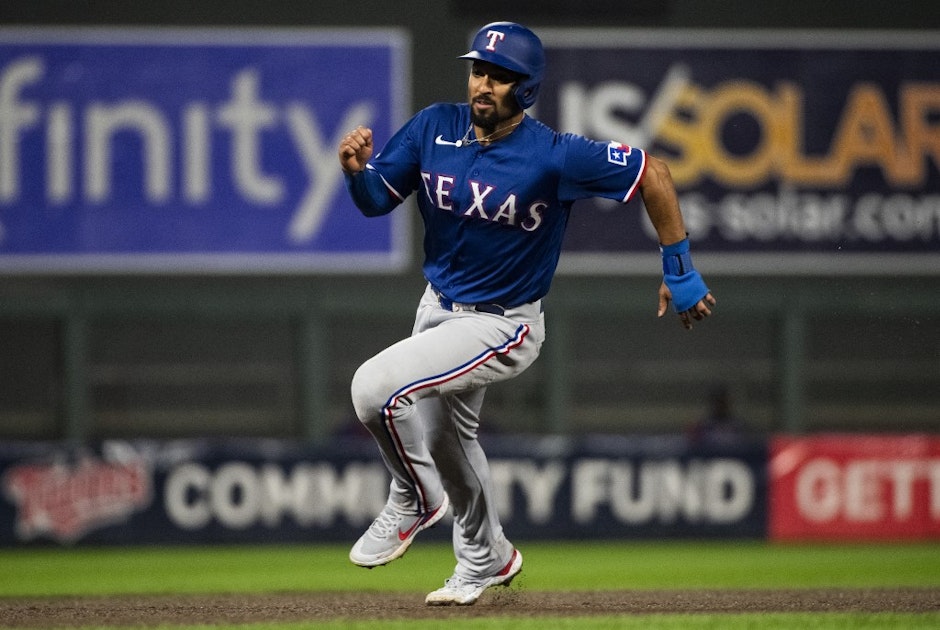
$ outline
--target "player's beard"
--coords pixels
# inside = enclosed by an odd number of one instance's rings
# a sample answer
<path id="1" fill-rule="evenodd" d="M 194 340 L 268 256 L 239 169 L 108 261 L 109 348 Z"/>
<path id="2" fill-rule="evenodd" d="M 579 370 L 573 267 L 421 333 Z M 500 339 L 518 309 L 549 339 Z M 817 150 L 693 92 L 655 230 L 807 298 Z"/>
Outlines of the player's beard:
<path id="1" fill-rule="evenodd" d="M 498 129 L 500 124 L 510 120 L 518 114 L 521 109 L 514 99 L 505 99 L 501 102 L 490 100 L 485 101 L 494 106 L 486 113 L 478 113 L 473 106 L 473 101 L 471 101 L 471 120 L 474 126 L 481 128 L 485 134 L 492 134 Z"/>

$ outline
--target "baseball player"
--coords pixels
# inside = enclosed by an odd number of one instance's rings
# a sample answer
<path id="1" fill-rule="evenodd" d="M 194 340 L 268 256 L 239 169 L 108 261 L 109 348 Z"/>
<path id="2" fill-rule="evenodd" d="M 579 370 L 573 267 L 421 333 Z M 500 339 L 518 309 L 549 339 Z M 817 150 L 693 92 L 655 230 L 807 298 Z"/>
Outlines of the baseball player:
<path id="1" fill-rule="evenodd" d="M 557 132 L 524 113 L 536 101 L 545 66 L 541 40 L 529 29 L 516 23 L 498 22 L 480 28 L 463 59 L 471 60 L 467 103 L 432 105 L 414 115 L 376 154 L 371 130 L 360 126 L 343 137 L 337 150 L 349 193 L 365 216 L 385 215 L 414 193 L 425 226 L 423 271 L 428 283 L 419 303 L 412 334 L 366 361 L 353 376 L 350 393 L 358 417 L 375 439 L 392 478 L 387 505 L 349 552 L 352 563 L 365 567 L 380 566 L 402 556 L 418 533 L 438 522 L 450 507 L 453 511 L 453 545 L 457 562 L 453 575 L 425 598 L 428 605 L 473 604 L 488 587 L 508 584 L 522 569 L 522 556 L 505 535 L 498 518 L 486 456 L 476 438 L 486 386 L 515 377 L 535 361 L 545 336 L 542 298 L 547 294 L 559 258 L 564 230 L 575 200 L 596 196 L 627 202 L 639 191 L 661 244 L 664 280 L 659 290 L 658 313 L 662 317 L 671 301 L 684 328 L 709 315 L 716 301 L 692 264 L 686 232 L 667 165 L 637 148 Z"/>

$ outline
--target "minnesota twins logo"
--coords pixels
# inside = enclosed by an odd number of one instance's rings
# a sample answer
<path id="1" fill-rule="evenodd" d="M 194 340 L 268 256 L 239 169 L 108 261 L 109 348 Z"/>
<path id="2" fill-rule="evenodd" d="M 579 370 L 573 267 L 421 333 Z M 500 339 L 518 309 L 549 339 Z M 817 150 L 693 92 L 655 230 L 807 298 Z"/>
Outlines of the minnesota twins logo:
<path id="1" fill-rule="evenodd" d="M 123 463 L 113 463 L 89 457 L 73 465 L 58 463 L 24 463 L 7 469 L 0 480 L 3 493 L 17 508 L 15 528 L 18 539 L 26 541 L 45 535 L 60 542 L 74 542 L 87 533 L 106 526 L 124 524 L 136 513 L 144 511 L 150 506 L 153 494 L 151 472 L 144 461 L 137 459 Z"/>
<path id="2" fill-rule="evenodd" d="M 632 149 L 630 146 L 620 143 L 614 142 L 610 142 L 608 146 L 608 162 L 622 166 L 626 166 L 628 156 L 632 153 Z"/>

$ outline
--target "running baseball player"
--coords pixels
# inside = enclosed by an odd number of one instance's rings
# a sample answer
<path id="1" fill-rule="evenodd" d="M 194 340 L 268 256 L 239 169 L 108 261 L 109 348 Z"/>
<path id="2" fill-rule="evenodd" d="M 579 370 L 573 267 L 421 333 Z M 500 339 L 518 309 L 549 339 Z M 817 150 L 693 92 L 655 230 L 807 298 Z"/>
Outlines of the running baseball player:
<path id="1" fill-rule="evenodd" d="M 423 272 L 428 283 L 419 303 L 412 335 L 367 360 L 352 377 L 351 394 L 357 416 L 375 439 L 392 478 L 387 505 L 350 551 L 350 561 L 365 568 L 383 565 L 402 556 L 418 533 L 438 522 L 450 507 L 453 512 L 453 545 L 457 562 L 453 575 L 425 598 L 428 605 L 472 605 L 488 587 L 508 584 L 522 569 L 522 556 L 505 535 L 498 518 L 486 456 L 476 438 L 486 386 L 515 377 L 535 361 L 546 334 L 541 299 L 547 295 L 560 254 L 564 231 L 575 200 L 596 196 L 627 202 L 639 191 L 661 244 L 664 278 L 658 294 L 658 316 L 664 315 L 670 300 L 684 328 L 709 315 L 716 302 L 690 259 L 689 242 L 667 165 L 638 148 L 557 132 L 524 113 L 536 101 L 545 66 L 541 40 L 529 29 L 516 23 L 498 22 L 480 28 L 463 59 L 471 60 L 467 104 L 435 104 L 415 114 L 376 155 L 371 130 L 360 126 L 343 137 L 337 150 L 349 193 L 363 214 L 376 217 L 390 212 L 413 193 L 425 225 Z"/>

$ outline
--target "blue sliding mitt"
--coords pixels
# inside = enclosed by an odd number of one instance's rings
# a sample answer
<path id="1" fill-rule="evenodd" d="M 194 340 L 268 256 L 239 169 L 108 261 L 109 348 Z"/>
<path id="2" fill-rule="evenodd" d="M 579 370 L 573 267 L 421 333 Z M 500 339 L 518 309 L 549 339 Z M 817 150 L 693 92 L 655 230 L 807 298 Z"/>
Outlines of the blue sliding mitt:
<path id="1" fill-rule="evenodd" d="M 693 266 L 690 254 L 689 238 L 685 238 L 681 241 L 667 246 L 660 246 L 663 263 L 664 282 L 671 292 L 673 307 L 678 314 L 692 308 L 710 292 L 698 271 Z"/>

